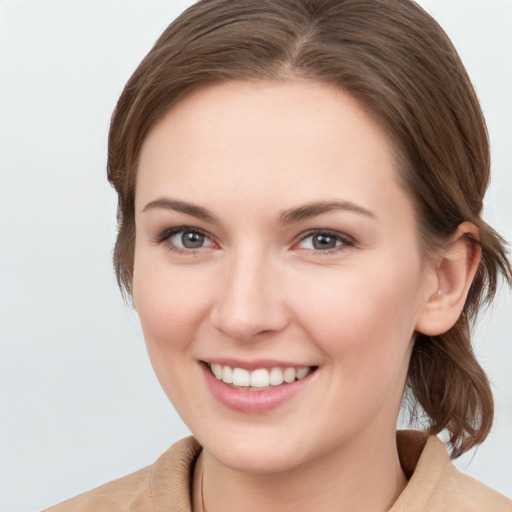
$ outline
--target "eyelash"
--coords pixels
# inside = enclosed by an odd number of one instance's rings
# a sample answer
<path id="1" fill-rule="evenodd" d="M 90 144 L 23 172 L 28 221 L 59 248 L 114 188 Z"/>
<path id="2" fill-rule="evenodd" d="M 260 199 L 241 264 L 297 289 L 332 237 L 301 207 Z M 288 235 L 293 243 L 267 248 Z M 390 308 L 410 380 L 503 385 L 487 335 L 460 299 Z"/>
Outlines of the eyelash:
<path id="1" fill-rule="evenodd" d="M 178 247 L 170 242 L 172 237 L 180 233 L 191 233 L 200 235 L 209 240 L 212 240 L 209 234 L 200 229 L 188 226 L 180 226 L 174 228 L 166 229 L 157 236 L 153 241 L 155 243 L 159 245 L 161 244 L 165 244 L 166 249 L 174 253 L 181 254 L 179 255 L 194 256 L 199 252 L 197 250 Z"/>
<path id="2" fill-rule="evenodd" d="M 193 256 L 198 254 L 198 250 L 178 247 L 174 244 L 170 243 L 170 239 L 177 234 L 191 233 L 199 235 L 209 240 L 214 244 L 209 234 L 200 229 L 188 226 L 181 226 L 173 228 L 167 229 L 160 233 L 153 241 L 157 245 L 164 244 L 169 251 L 182 255 Z M 311 237 L 322 235 L 334 239 L 341 244 L 327 250 L 309 249 L 302 249 L 305 251 L 317 254 L 327 255 L 335 253 L 347 247 L 352 247 L 356 245 L 356 241 L 351 237 L 345 234 L 331 230 L 319 229 L 313 229 L 301 235 L 298 242 L 294 243 L 294 247 Z M 205 246 L 196 248 L 203 249 Z"/>
<path id="3" fill-rule="evenodd" d="M 334 238 L 338 242 L 340 242 L 340 244 L 331 249 L 326 250 L 308 249 L 304 249 L 309 252 L 313 252 L 316 254 L 327 255 L 335 253 L 347 247 L 354 247 L 356 244 L 355 240 L 351 237 L 345 234 L 336 231 L 321 229 L 315 229 L 307 232 L 302 235 L 301 236 L 298 243 L 300 243 L 307 239 L 311 237 L 318 236 L 322 235 L 330 238 Z"/>

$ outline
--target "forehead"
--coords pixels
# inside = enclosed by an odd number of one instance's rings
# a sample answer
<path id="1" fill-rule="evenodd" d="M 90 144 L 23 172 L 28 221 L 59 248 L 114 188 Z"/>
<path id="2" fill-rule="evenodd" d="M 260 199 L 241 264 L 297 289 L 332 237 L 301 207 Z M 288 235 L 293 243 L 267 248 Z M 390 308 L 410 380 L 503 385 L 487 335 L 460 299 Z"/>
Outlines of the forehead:
<path id="1" fill-rule="evenodd" d="M 201 201 L 208 200 L 211 192 L 222 192 L 227 197 L 247 201 L 252 198 L 281 200 L 285 203 L 310 200 L 312 195 L 352 194 L 351 200 L 372 201 L 371 195 L 386 187 L 396 186 L 397 178 L 395 148 L 381 123 L 351 96 L 342 90 L 317 82 L 284 80 L 276 82 L 241 82 L 216 85 L 193 92 L 175 105 L 153 129 L 144 142 L 139 163 L 136 194 L 137 204 L 155 199 L 156 195 L 183 193 Z"/>

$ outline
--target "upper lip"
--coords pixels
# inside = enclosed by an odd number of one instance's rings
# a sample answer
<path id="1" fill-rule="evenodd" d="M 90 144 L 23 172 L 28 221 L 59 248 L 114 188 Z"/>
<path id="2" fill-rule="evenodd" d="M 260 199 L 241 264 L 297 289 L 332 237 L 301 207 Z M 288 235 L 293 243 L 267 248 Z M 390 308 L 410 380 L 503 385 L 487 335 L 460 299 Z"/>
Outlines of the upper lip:
<path id="1" fill-rule="evenodd" d="M 249 361 L 231 358 L 213 358 L 201 359 L 201 361 L 207 364 L 219 364 L 223 366 L 228 366 L 232 368 L 242 368 L 250 371 L 265 368 L 273 368 L 277 367 L 284 368 L 294 367 L 292 368 L 312 367 L 316 365 L 306 364 L 275 359 L 257 359 Z"/>

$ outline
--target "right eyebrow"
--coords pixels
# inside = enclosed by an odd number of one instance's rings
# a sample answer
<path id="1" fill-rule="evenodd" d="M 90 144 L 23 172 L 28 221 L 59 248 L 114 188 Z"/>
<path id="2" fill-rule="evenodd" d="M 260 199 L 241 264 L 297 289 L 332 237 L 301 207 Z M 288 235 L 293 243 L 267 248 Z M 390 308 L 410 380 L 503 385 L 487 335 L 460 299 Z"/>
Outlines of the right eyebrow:
<path id="1" fill-rule="evenodd" d="M 171 210 L 183 213 L 211 223 L 216 223 L 217 219 L 213 213 L 203 207 L 186 202 L 169 198 L 160 198 L 146 204 L 142 210 L 144 212 L 154 209 L 162 209 Z"/>

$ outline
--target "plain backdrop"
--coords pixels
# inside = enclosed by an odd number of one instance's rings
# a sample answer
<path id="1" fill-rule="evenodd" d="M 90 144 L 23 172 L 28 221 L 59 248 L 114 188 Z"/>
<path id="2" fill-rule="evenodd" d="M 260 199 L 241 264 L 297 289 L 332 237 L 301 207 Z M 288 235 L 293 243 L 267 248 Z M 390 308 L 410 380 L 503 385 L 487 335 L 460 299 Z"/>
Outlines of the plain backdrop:
<path id="1" fill-rule="evenodd" d="M 0 118 L 1 128 L 0 221 L 0 510 L 14 512 L 35 511 L 152 463 L 171 443 L 189 433 L 159 387 L 150 366 L 136 315 L 121 299 L 112 273 L 111 254 L 115 233 L 115 195 L 105 179 L 106 143 L 110 114 L 126 80 L 164 28 L 191 1 L 153 0 L 2 0 L 1 8 Z M 512 237 L 512 0 L 423 0 L 423 4 L 452 37 L 475 84 L 487 118 L 492 145 L 493 181 L 486 200 L 485 217 L 510 241 Z M 481 448 L 456 462 L 460 468 L 498 490 L 512 497 L 512 303 L 510 291 L 504 289 L 493 309 L 482 320 L 476 333 L 476 352 L 491 377 L 496 394 L 496 424 L 488 440 Z"/>

